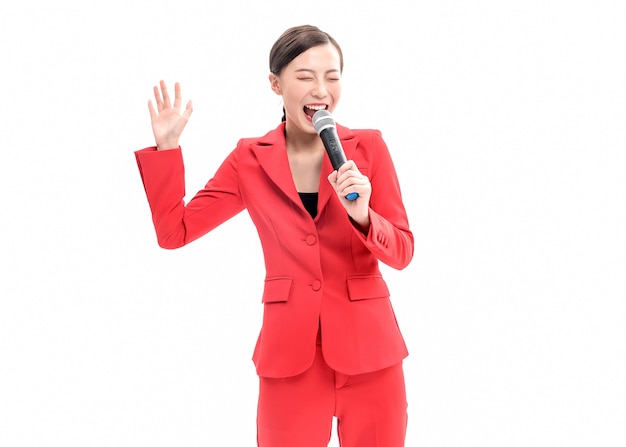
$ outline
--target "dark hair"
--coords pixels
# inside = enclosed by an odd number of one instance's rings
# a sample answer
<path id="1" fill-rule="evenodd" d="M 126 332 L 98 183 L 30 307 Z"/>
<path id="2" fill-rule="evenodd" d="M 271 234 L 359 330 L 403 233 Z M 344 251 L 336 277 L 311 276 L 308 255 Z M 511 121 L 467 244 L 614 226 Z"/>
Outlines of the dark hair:
<path id="1" fill-rule="evenodd" d="M 274 44 L 270 52 L 269 61 L 269 66 L 270 70 L 274 75 L 279 76 L 284 68 L 293 60 L 301 54 L 313 47 L 327 44 L 331 44 L 336 48 L 340 58 L 340 71 L 343 71 L 343 55 L 339 44 L 327 33 L 314 26 L 308 25 L 302 25 L 287 29 L 278 39 Z M 283 114 L 282 122 L 287 118 Z"/>

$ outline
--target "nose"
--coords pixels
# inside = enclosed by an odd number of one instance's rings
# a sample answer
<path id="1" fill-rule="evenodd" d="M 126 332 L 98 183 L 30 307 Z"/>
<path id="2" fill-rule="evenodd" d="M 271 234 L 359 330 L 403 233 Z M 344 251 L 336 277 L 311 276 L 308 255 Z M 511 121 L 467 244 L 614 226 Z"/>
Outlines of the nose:
<path id="1" fill-rule="evenodd" d="M 327 96 L 328 92 L 327 88 L 324 82 L 325 81 L 318 81 L 316 84 L 312 93 L 313 96 L 319 99 L 321 99 Z"/>

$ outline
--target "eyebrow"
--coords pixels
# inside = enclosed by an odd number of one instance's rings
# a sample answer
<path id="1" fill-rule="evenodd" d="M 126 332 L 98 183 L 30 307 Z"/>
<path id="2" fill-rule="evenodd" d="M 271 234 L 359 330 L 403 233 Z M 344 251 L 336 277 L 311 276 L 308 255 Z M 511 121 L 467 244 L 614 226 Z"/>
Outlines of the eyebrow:
<path id="1" fill-rule="evenodd" d="M 315 73 L 315 71 L 311 69 L 306 68 L 303 68 L 295 70 L 295 72 L 306 72 Z M 327 71 L 326 70 L 326 74 L 333 73 L 338 73 L 341 71 L 337 69 L 332 69 Z"/>

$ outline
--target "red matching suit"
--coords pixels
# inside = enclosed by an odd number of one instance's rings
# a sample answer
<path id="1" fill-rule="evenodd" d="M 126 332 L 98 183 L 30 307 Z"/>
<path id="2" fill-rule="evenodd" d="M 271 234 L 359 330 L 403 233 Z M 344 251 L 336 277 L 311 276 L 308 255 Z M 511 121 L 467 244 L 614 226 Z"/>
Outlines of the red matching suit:
<path id="1" fill-rule="evenodd" d="M 317 356 L 320 327 L 323 359 L 332 370 L 350 376 L 374 372 L 401 363 L 407 351 L 389 299 L 390 293 L 379 269 L 378 261 L 401 270 L 412 260 L 414 244 L 394 167 L 387 148 L 378 130 L 353 130 L 337 125 L 337 131 L 347 158 L 354 160 L 359 170 L 370 179 L 372 187 L 369 213 L 371 224 L 366 236 L 353 224 L 326 178 L 333 170 L 328 158 L 324 157 L 318 195 L 318 212 L 314 220 L 306 210 L 295 188 L 287 156 L 284 129 L 282 124 L 261 138 L 241 139 L 219 168 L 212 179 L 185 205 L 183 198 L 185 194 L 184 166 L 180 149 L 158 151 L 153 147 L 135 152 L 150 207 L 159 245 L 171 249 L 182 246 L 200 237 L 246 208 L 256 227 L 263 249 L 266 272 L 262 301 L 264 305 L 263 322 L 253 356 L 258 375 L 263 378 L 286 378 L 300 375 L 310 368 Z"/>

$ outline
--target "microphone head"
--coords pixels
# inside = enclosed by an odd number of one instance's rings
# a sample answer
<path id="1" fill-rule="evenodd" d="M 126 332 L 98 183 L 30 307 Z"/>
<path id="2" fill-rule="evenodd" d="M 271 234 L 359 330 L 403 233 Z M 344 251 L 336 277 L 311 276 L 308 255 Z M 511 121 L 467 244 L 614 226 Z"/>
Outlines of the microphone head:
<path id="1" fill-rule="evenodd" d="M 319 110 L 313 115 L 312 119 L 314 127 L 317 133 L 320 134 L 324 129 L 329 128 L 336 128 L 335 122 L 330 112 L 326 110 Z"/>

